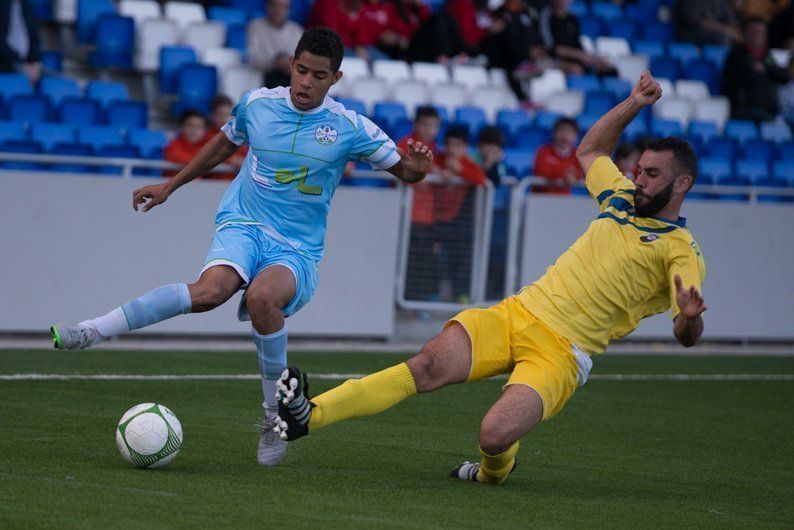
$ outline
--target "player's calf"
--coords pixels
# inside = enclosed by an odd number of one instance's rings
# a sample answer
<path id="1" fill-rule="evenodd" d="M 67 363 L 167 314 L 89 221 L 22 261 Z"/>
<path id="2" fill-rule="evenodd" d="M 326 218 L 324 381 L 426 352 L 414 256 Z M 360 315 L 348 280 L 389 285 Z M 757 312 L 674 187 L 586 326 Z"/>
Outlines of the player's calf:
<path id="1" fill-rule="evenodd" d="M 308 434 L 308 427 L 314 405 L 309 401 L 308 392 L 308 382 L 305 374 L 296 367 L 289 367 L 282 375 L 277 384 L 279 404 L 278 415 L 275 420 L 274 431 L 284 440 L 291 441 Z"/>

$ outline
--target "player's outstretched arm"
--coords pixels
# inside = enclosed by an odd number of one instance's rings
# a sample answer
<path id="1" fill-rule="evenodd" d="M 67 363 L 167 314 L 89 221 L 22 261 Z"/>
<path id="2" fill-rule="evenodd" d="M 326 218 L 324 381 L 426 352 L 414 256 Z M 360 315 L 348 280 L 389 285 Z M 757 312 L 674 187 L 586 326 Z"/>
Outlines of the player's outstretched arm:
<path id="1" fill-rule="evenodd" d="M 696 345 L 699 341 L 702 335 L 704 326 L 701 314 L 708 309 L 700 292 L 694 285 L 686 289 L 683 286 L 681 278 L 677 273 L 674 278 L 676 290 L 676 302 L 680 310 L 674 321 L 674 334 L 679 343 L 686 347 L 690 347 Z"/>
<path id="2" fill-rule="evenodd" d="M 143 204 L 142 211 L 146 212 L 152 208 L 166 201 L 170 194 L 183 185 L 208 172 L 225 161 L 236 152 L 239 146 L 230 141 L 222 131 L 213 137 L 200 151 L 178 174 L 161 184 L 147 186 L 133 191 L 133 209 L 138 212 L 138 206 Z"/>
<path id="3" fill-rule="evenodd" d="M 602 156 L 610 156 L 617 147 L 621 134 L 631 121 L 636 117 L 643 107 L 653 104 L 661 98 L 662 92 L 660 85 L 649 72 L 645 71 L 641 75 L 627 99 L 617 105 L 598 120 L 584 136 L 577 150 L 577 157 L 586 175 L 594 160 Z"/>
<path id="4" fill-rule="evenodd" d="M 427 146 L 409 139 L 407 152 L 399 148 L 397 148 L 402 160 L 387 170 L 388 172 L 405 182 L 410 183 L 415 183 L 423 180 L 432 166 L 433 158 L 433 153 Z"/>

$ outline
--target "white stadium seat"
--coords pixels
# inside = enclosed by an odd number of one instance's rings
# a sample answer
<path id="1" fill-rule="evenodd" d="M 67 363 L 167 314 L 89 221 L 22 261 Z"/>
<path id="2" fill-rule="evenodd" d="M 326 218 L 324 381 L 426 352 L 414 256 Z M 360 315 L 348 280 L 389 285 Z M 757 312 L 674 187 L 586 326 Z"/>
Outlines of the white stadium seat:
<path id="1" fill-rule="evenodd" d="M 223 47 L 226 39 L 226 25 L 221 22 L 214 21 L 212 22 L 201 22 L 192 24 L 183 30 L 182 44 L 193 48 L 199 54 L 208 49 L 213 48 L 219 48 Z"/>
<path id="2" fill-rule="evenodd" d="M 54 7 L 53 14 L 55 21 L 62 24 L 72 24 L 76 22 L 77 18 L 77 0 L 56 0 Z"/>
<path id="3" fill-rule="evenodd" d="M 688 99 L 694 101 L 710 98 L 710 92 L 708 86 L 702 81 L 681 79 L 675 82 L 675 89 L 677 97 Z"/>
<path id="4" fill-rule="evenodd" d="M 144 20 L 151 18 L 160 18 L 162 15 L 160 4 L 154 0 L 121 0 L 118 5 L 119 15 L 131 17 L 135 20 L 136 31 L 140 28 Z"/>
<path id="5" fill-rule="evenodd" d="M 366 106 L 368 114 L 373 112 L 375 103 L 388 99 L 388 87 L 386 82 L 379 78 L 359 78 L 352 82 L 352 86 L 349 97 L 362 101 Z"/>
<path id="6" fill-rule="evenodd" d="M 341 64 L 340 69 L 343 73 L 341 80 L 330 88 L 329 95 L 333 97 L 346 96 L 350 93 L 353 82 L 357 79 L 370 77 L 370 72 L 368 63 L 363 59 L 356 57 L 344 57 Z"/>
<path id="7" fill-rule="evenodd" d="M 792 132 L 790 126 L 783 121 L 777 121 L 773 122 L 765 122 L 761 123 L 760 130 L 761 137 L 765 140 L 775 142 L 787 141 L 792 139 Z"/>
<path id="8" fill-rule="evenodd" d="M 490 83 L 491 85 L 503 87 L 509 87 L 509 79 L 506 70 L 499 68 L 491 68 L 489 71 Z"/>
<path id="9" fill-rule="evenodd" d="M 148 19 L 144 21 L 140 27 L 136 28 L 136 37 L 135 68 L 140 71 L 154 71 L 158 69 L 160 64 L 160 47 L 174 45 L 179 42 L 179 30 L 175 22 L 171 20 L 161 18 L 159 19 Z"/>
<path id="10" fill-rule="evenodd" d="M 596 48 L 595 44 L 593 40 L 590 36 L 586 35 L 580 35 L 579 41 L 581 46 L 584 51 L 591 54 L 596 52 Z"/>
<path id="11" fill-rule="evenodd" d="M 574 117 L 580 115 L 584 108 L 584 95 L 582 91 L 576 90 L 566 90 L 550 94 L 545 100 L 545 110 L 553 112 L 568 117 Z"/>
<path id="12" fill-rule="evenodd" d="M 377 60 L 372 62 L 372 75 L 382 79 L 390 85 L 392 85 L 399 81 L 406 80 L 411 78 L 411 71 L 408 64 L 404 61 L 388 60 Z"/>
<path id="13" fill-rule="evenodd" d="M 620 78 L 629 81 L 633 85 L 644 71 L 648 70 L 649 62 L 647 55 L 638 54 L 621 57 L 614 62 Z"/>
<path id="14" fill-rule="evenodd" d="M 240 51 L 232 48 L 208 48 L 201 53 L 201 62 L 207 65 L 214 66 L 220 72 L 229 67 L 240 65 L 242 62 L 242 57 Z"/>
<path id="15" fill-rule="evenodd" d="M 787 49 L 770 49 L 770 55 L 778 67 L 786 69 L 788 67 L 792 52 Z"/>
<path id="16" fill-rule="evenodd" d="M 490 80 L 487 70 L 483 66 L 465 65 L 453 65 L 451 70 L 453 82 L 464 86 L 471 90 L 476 87 L 489 84 Z"/>
<path id="17" fill-rule="evenodd" d="M 669 97 L 676 97 L 676 92 L 675 87 L 672 81 L 666 78 L 656 78 L 657 82 L 659 83 L 662 90 L 662 98 Z"/>
<path id="18" fill-rule="evenodd" d="M 728 99 L 722 95 L 716 97 L 712 97 L 706 100 L 699 101 L 694 107 L 694 112 L 693 119 L 701 121 L 706 121 L 715 123 L 721 132 L 730 116 L 730 104 Z"/>
<path id="19" fill-rule="evenodd" d="M 595 47 L 598 54 L 611 60 L 615 60 L 632 54 L 631 49 L 627 40 L 619 37 L 614 37 L 598 36 L 595 41 Z"/>
<path id="20" fill-rule="evenodd" d="M 220 92 L 228 96 L 236 103 L 245 91 L 262 87 L 262 72 L 254 70 L 242 65 L 233 66 L 219 72 L 220 76 Z"/>
<path id="21" fill-rule="evenodd" d="M 530 98 L 533 103 L 543 104 L 546 98 L 550 95 L 557 92 L 565 91 L 567 87 L 565 74 L 561 71 L 556 69 L 547 69 L 542 75 L 531 80 L 530 85 Z"/>
<path id="22" fill-rule="evenodd" d="M 392 99 L 404 105 L 408 111 L 409 117 L 413 118 L 417 107 L 429 103 L 429 93 L 427 84 L 422 81 L 416 80 L 405 80 L 397 82 L 393 87 L 392 92 Z"/>
<path id="23" fill-rule="evenodd" d="M 673 120 L 679 122 L 684 130 L 686 129 L 692 117 L 692 103 L 689 99 L 685 99 L 680 97 L 663 97 L 658 103 L 653 106 L 653 113 L 656 117 L 667 120 Z"/>
<path id="24" fill-rule="evenodd" d="M 431 91 L 431 99 L 432 103 L 446 108 L 448 112 L 452 113 L 458 107 L 468 105 L 468 92 L 464 86 L 454 83 L 436 85 Z"/>
<path id="25" fill-rule="evenodd" d="M 206 21 L 206 14 L 204 8 L 199 4 L 187 2 L 172 1 L 165 3 L 164 10 L 164 17 L 174 21 L 181 30 L 183 30 L 192 24 Z"/>
<path id="26" fill-rule="evenodd" d="M 506 109 L 512 110 L 518 107 L 518 101 L 511 89 L 504 86 L 485 85 L 470 91 L 470 105 L 482 108 L 485 113 L 489 123 L 494 123 L 499 110 Z"/>
<path id="27" fill-rule="evenodd" d="M 423 81 L 429 85 L 448 83 L 450 82 L 450 76 L 448 68 L 442 64 L 421 62 L 415 62 L 412 66 L 413 76 L 415 80 Z"/>

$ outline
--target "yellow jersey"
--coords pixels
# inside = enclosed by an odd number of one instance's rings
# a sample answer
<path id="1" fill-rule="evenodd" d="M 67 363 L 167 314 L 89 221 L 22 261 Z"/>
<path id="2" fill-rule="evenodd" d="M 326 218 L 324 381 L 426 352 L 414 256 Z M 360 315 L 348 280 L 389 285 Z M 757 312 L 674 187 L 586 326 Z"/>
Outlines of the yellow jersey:
<path id="1" fill-rule="evenodd" d="M 590 355 L 603 352 L 611 340 L 623 337 L 636 329 L 642 319 L 673 308 L 673 318 L 680 312 L 675 300 L 674 274 L 679 274 L 686 289 L 692 284 L 699 289 L 705 276 L 705 265 L 699 247 L 686 227 L 684 217 L 675 221 L 658 218 L 637 217 L 633 210 L 635 183 L 623 176 L 610 158 L 605 156 L 596 159 L 586 175 L 586 187 L 601 211 L 584 233 L 546 272 L 539 280 L 521 290 L 517 296 L 526 308 L 558 334 L 570 340 Z"/>

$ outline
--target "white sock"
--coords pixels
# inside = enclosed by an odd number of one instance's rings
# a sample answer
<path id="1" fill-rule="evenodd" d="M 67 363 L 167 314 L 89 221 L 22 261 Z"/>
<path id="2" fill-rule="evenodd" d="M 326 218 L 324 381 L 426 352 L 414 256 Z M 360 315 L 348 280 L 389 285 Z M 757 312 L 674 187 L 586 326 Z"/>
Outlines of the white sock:
<path id="1" fill-rule="evenodd" d="M 94 319 L 81 322 L 77 325 L 85 325 L 93 328 L 104 338 L 109 338 L 129 331 L 127 319 L 121 306 L 104 315 Z"/>
<path id="2" fill-rule="evenodd" d="M 277 380 L 263 378 L 261 380 L 264 399 L 263 407 L 265 408 L 266 413 L 276 412 L 278 408 L 278 402 L 276 396 L 277 389 L 276 386 Z"/>

